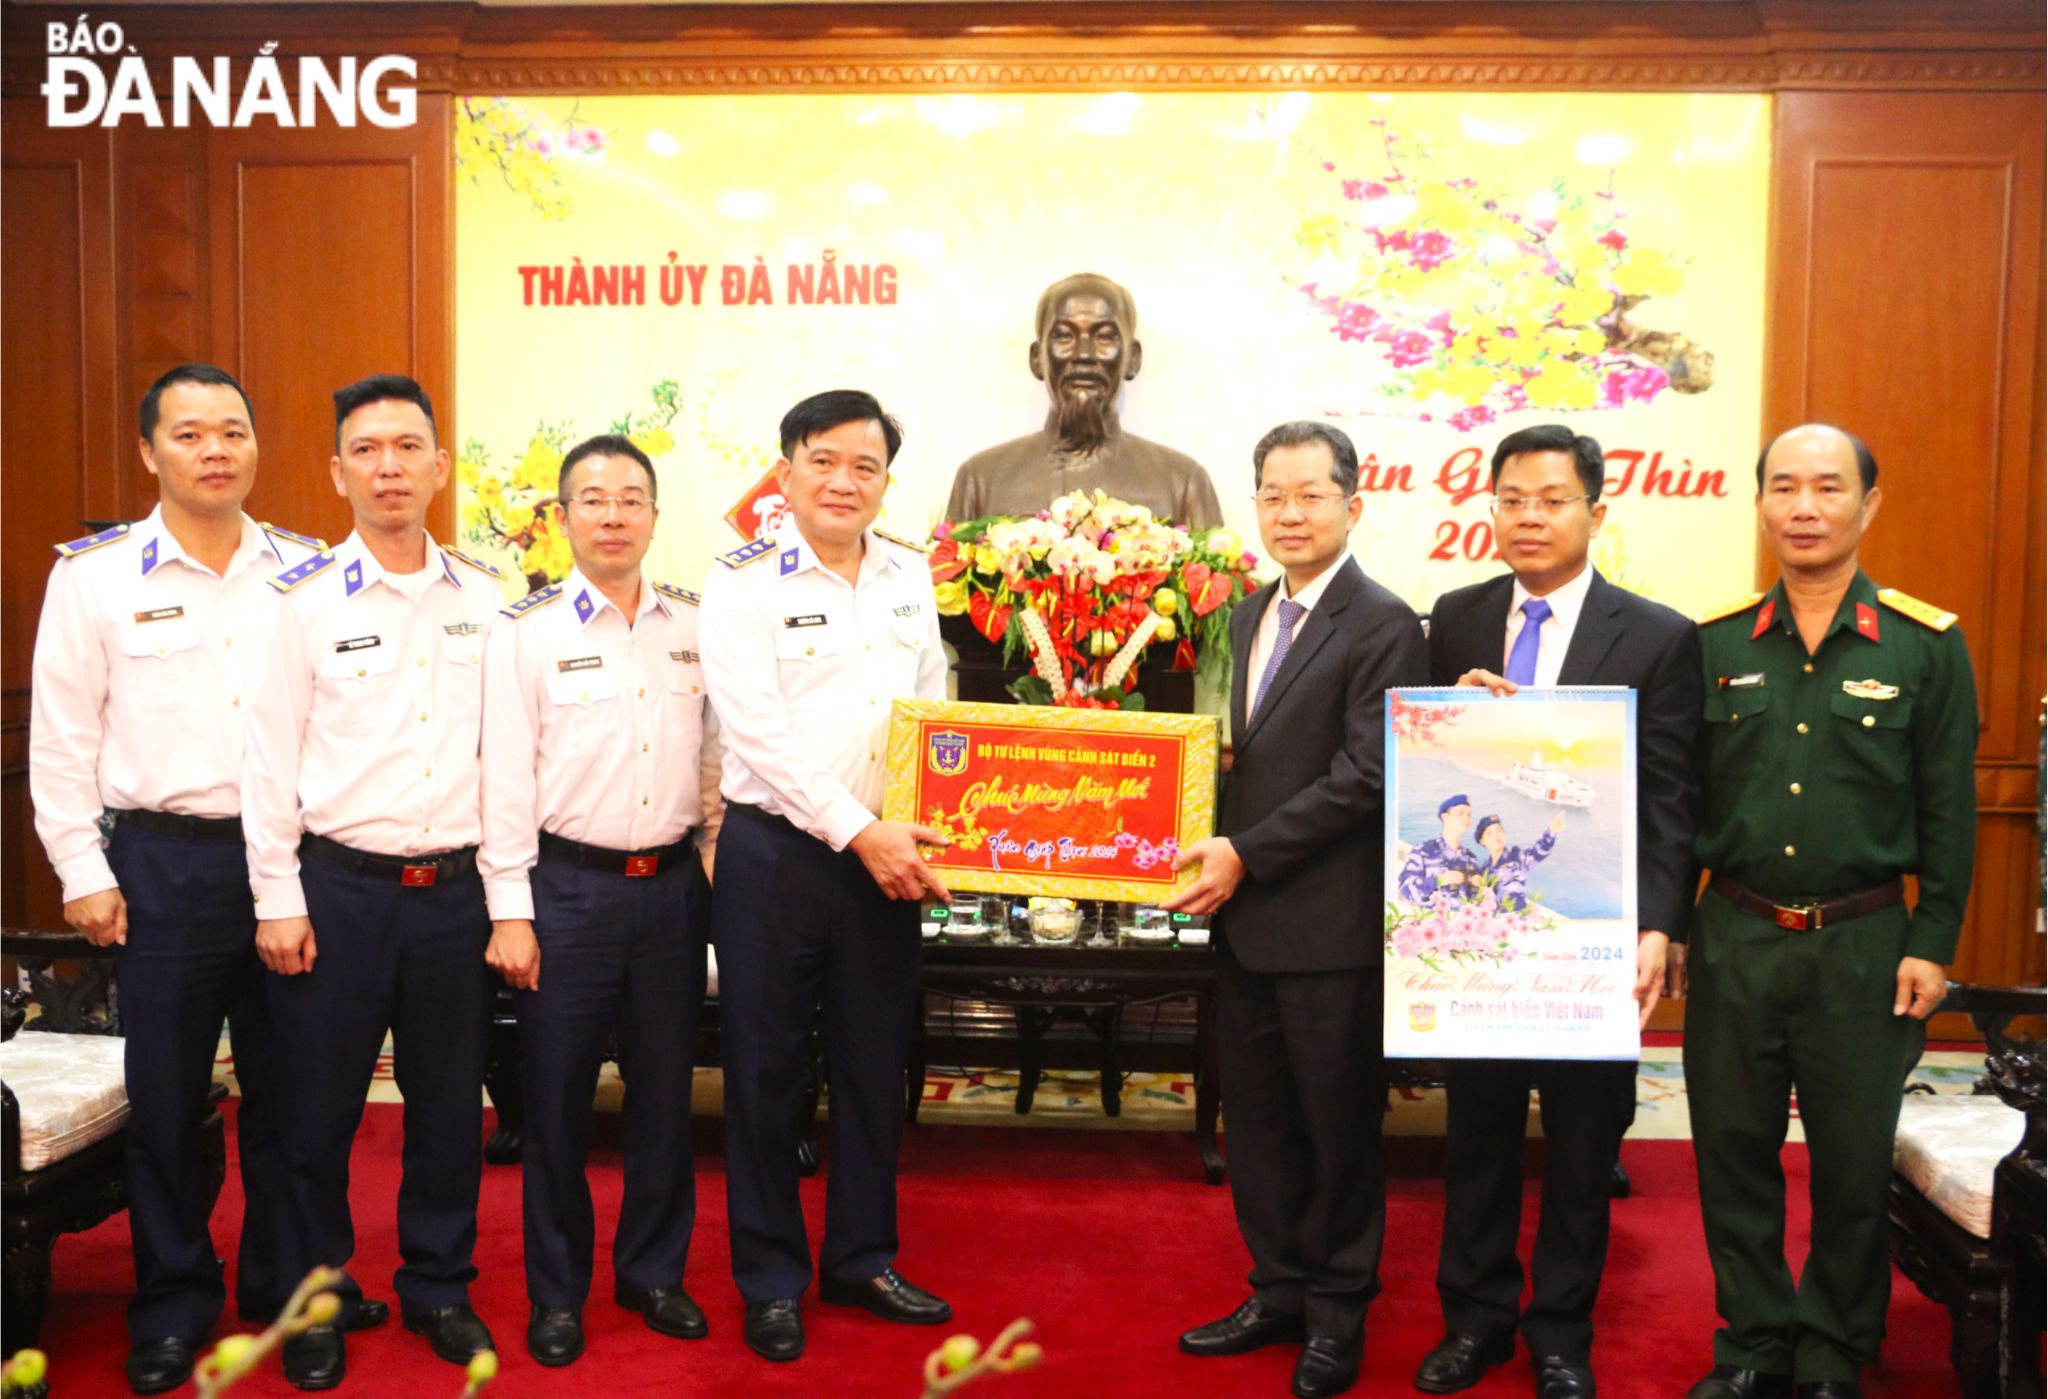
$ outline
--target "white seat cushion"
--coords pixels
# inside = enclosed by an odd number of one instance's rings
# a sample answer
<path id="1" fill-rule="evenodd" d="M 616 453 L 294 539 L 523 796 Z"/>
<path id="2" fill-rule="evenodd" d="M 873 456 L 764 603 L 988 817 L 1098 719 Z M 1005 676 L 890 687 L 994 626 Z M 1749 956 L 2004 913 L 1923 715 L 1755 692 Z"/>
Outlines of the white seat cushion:
<path id="1" fill-rule="evenodd" d="M 23 1029 L 0 1050 L 0 1074 L 19 1105 L 21 1131 L 20 1168 L 25 1171 L 40 1170 L 119 1130 L 130 1115 L 123 1068 L 125 1041 L 118 1036 L 54 1033 Z"/>
<path id="2" fill-rule="evenodd" d="M 1903 1102 L 1894 1149 L 1894 1169 L 1967 1233 L 1988 1240 L 1991 1230 L 1993 1180 L 1996 1164 L 2018 1146 L 2024 1127 L 2024 1115 L 1991 1095 L 1908 1095 Z"/>

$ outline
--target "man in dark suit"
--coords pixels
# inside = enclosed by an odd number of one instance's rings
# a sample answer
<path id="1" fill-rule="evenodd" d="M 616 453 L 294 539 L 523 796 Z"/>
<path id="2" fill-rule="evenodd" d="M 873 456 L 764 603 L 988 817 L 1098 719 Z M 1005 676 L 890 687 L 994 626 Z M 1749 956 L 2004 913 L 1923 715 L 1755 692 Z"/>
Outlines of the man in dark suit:
<path id="1" fill-rule="evenodd" d="M 1433 684 L 1484 685 L 1501 695 L 1525 685 L 1624 685 L 1637 691 L 1639 941 L 1635 992 L 1646 1025 L 1665 981 L 1669 933 L 1684 929 L 1696 877 L 1691 852 L 1700 796 L 1695 757 L 1700 721 L 1701 652 L 1695 626 L 1677 612 L 1611 585 L 1589 563 L 1589 548 L 1604 518 L 1602 450 L 1593 439 L 1555 425 L 1525 428 L 1503 439 L 1492 459 L 1496 537 L 1512 573 L 1445 594 L 1432 612 L 1429 647 Z M 1592 1399 L 1591 1315 L 1605 1259 L 1611 1182 L 1622 1136 L 1633 1116 L 1636 1063 L 1454 1059 L 1447 1074 L 1446 1213 L 1437 1280 L 1448 1333 L 1418 1368 L 1416 1387 L 1431 1394 L 1462 1391 L 1511 1354 L 1524 1278 L 1515 1252 L 1521 1204 L 1520 1167 L 1530 1088 L 1538 1090 L 1547 1149 L 1541 1218 L 1532 1256 L 1533 1296 L 1518 1318 L 1533 1361 L 1539 1399 Z"/>
<path id="2" fill-rule="evenodd" d="M 1305 1341 L 1291 1387 L 1303 1399 L 1341 1394 L 1357 1380 L 1367 1306 L 1376 1294 L 1386 1206 L 1380 1133 L 1386 1093 L 1382 1040 L 1382 863 L 1375 855 L 1382 821 L 1384 693 L 1389 687 L 1425 683 L 1428 657 L 1418 618 L 1405 602 L 1366 577 L 1349 554 L 1349 534 L 1361 515 L 1355 448 L 1343 432 L 1322 423 L 1296 421 L 1269 431 L 1253 454 L 1262 541 L 1285 575 L 1244 600 L 1232 618 L 1234 763 L 1221 788 L 1219 835 L 1189 847 L 1176 864 L 1201 863 L 1200 879 L 1166 907 L 1200 913 L 1218 910 L 1217 1011 L 1236 1215 L 1253 1260 L 1252 1295 L 1229 1316 L 1183 1334 L 1181 1349 L 1196 1355 L 1232 1355 L 1281 1341 Z"/>

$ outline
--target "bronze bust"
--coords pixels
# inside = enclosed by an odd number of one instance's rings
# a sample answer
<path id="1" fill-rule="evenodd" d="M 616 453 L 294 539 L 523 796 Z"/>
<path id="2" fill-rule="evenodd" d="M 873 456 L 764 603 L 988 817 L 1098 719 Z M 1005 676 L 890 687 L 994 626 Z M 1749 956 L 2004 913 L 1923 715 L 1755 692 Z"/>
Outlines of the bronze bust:
<path id="1" fill-rule="evenodd" d="M 1138 375 L 1142 358 L 1133 299 L 1123 286 L 1097 274 L 1081 273 L 1054 282 L 1038 300 L 1036 337 L 1029 350 L 1030 371 L 1046 385 L 1051 402 L 1043 429 L 976 453 L 958 468 L 946 514 L 954 522 L 992 515 L 1030 515 L 1046 508 L 1054 498 L 1076 490 L 1100 489 L 1112 496 L 1149 508 L 1155 516 L 1200 530 L 1223 524 L 1216 493 L 1205 469 L 1190 456 L 1123 431 L 1115 404 L 1122 384 Z"/>

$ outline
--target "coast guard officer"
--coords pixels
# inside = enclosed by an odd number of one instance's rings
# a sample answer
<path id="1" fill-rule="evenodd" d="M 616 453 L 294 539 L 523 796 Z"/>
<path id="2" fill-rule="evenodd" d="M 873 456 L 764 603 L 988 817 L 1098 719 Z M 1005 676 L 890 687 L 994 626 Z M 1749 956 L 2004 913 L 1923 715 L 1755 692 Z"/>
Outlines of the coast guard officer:
<path id="1" fill-rule="evenodd" d="M 584 1350 L 580 1314 L 593 1274 L 594 1216 L 586 1169 L 592 1103 L 606 1037 L 617 1026 L 624 1056 L 624 1191 L 613 1254 L 616 1300 L 663 1334 L 688 1339 L 706 1335 L 705 1316 L 681 1286 L 694 1218 L 694 1181 L 689 1135 L 692 1042 L 705 981 L 702 881 L 718 816 L 717 740 L 698 657 L 696 593 L 642 578 L 641 565 L 656 530 L 656 476 L 646 453 L 623 436 L 596 436 L 572 448 L 562 463 L 557 492 L 575 564 L 567 578 L 508 607 L 487 643 L 484 666 L 484 837 L 478 860 L 494 930 L 485 958 L 520 992 L 518 1012 L 527 1118 L 523 1158 L 524 1256 L 531 1306 L 527 1349 L 544 1366 L 568 1365 Z"/>
<path id="2" fill-rule="evenodd" d="M 745 1341 L 767 1360 L 794 1361 L 805 1347 L 798 1299 L 814 1275 L 797 1188 L 798 1117 L 807 1035 L 822 1001 L 831 1074 L 831 1164 L 820 1266 L 820 1298 L 908 1323 L 941 1323 L 952 1309 L 897 1274 L 896 1163 L 921 956 L 917 900 L 950 895 L 916 848 L 944 838 L 928 828 L 880 820 L 891 702 L 898 697 L 943 698 L 946 673 L 929 570 L 919 548 L 872 530 L 902 433 L 870 394 L 843 389 L 806 398 L 782 418 L 777 475 L 794 523 L 721 558 L 706 583 L 700 625 L 705 672 L 724 738 L 723 793 L 727 803 L 712 901 L 725 1061 L 728 1207 L 734 1277 L 745 1300 Z"/>
<path id="3" fill-rule="evenodd" d="M 280 1124 L 290 1226 L 280 1240 L 281 1276 L 295 1280 L 316 1265 L 344 1266 L 355 1248 L 348 1198 L 349 1155 L 387 1030 L 393 1035 L 395 1080 L 404 1100 L 404 1169 L 396 1206 L 402 1264 L 395 1279 L 406 1329 L 426 1335 L 439 1357 L 460 1365 L 493 1342 L 468 1302 L 481 1170 L 481 1091 L 489 979 L 483 960 L 489 929 L 474 855 L 481 836 L 479 747 L 484 631 L 504 601 L 496 570 L 436 544 L 423 527 L 430 504 L 450 473 L 425 392 L 409 377 L 381 374 L 336 391 L 337 451 L 330 473 L 354 513 L 355 529 L 340 546 L 278 576 L 250 696 L 243 804 L 250 873 L 282 1071 L 293 1084 Z M 346 1351 L 335 1329 L 317 1326 L 285 1342 L 285 1376 L 300 1389 L 330 1389 L 343 1378 Z"/>
<path id="4" fill-rule="evenodd" d="M 98 946 L 117 945 L 129 1107 L 125 1166 L 137 1290 L 129 1305 L 128 1380 L 137 1393 L 154 1394 L 182 1385 L 224 1304 L 223 1272 L 207 1227 L 213 1199 L 200 1131 L 224 1018 L 230 1026 L 241 1096 L 236 1131 L 246 1206 L 237 1273 L 238 1308 L 250 1319 L 267 1319 L 296 1282 L 274 1259 L 277 1164 L 273 1056 L 241 840 L 243 662 L 268 577 L 318 552 L 320 542 L 250 520 L 240 509 L 254 484 L 259 457 L 252 410 L 237 380 L 215 367 L 191 363 L 165 372 L 140 401 L 140 455 L 159 486 L 159 505 L 143 520 L 58 546 L 34 649 L 29 778 L 37 830 L 63 886 L 64 918 Z M 360 1325 L 383 1319 L 383 1303 L 360 1303 L 345 1319 Z"/>
<path id="5" fill-rule="evenodd" d="M 1441 835 L 1422 841 L 1412 849 L 1397 876 L 1397 890 L 1403 898 L 1418 905 L 1425 903 L 1441 887 L 1463 896 L 1467 891 L 1468 881 L 1477 871 L 1477 857 L 1462 844 L 1464 834 L 1471 829 L 1473 817 L 1469 796 L 1458 794 L 1445 798 L 1438 807 Z"/>
<path id="6" fill-rule="evenodd" d="M 1968 651 L 1952 614 L 1872 582 L 1858 566 L 1859 540 L 1880 506 L 1876 461 L 1862 441 L 1832 426 L 1808 425 L 1778 436 L 1757 463 L 1759 526 L 1781 570 L 1773 588 L 1703 621 L 1706 797 L 1696 854 L 1713 876 L 1694 913 L 1684 1057 L 1705 1228 L 1724 1327 L 1714 1336 L 1714 1369 L 1691 1389 L 1691 1399 L 1751 1399 L 1796 1390 L 1801 1399 L 1855 1399 L 1860 1366 L 1877 1358 L 1889 1296 L 1887 1200 L 1902 1084 L 1924 1047 L 1924 1020 L 1943 996 L 1969 892 L 1974 857 L 1977 702 Z M 1784 1177 L 1778 1160 L 1795 1091 L 1812 1165 L 1812 1249 L 1796 1286 L 1784 1255 Z M 1918 902 L 1908 908 L 1902 882 L 1917 876 Z"/>

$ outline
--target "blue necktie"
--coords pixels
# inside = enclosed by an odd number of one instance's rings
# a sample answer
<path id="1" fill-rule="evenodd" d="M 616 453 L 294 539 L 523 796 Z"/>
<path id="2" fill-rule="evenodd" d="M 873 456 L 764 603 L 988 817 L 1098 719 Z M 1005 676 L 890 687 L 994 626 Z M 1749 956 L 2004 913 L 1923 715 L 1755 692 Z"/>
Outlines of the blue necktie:
<path id="1" fill-rule="evenodd" d="M 1551 613 L 1550 605 L 1542 599 L 1532 598 L 1523 603 L 1524 623 L 1514 642 L 1507 661 L 1506 678 L 1517 685 L 1534 685 L 1541 627 Z"/>
<path id="2" fill-rule="evenodd" d="M 1278 609 L 1278 630 L 1273 649 L 1261 674 L 1249 717 L 1256 715 L 1263 704 L 1272 683 L 1282 667 L 1291 647 L 1295 629 L 1301 617 L 1305 615 L 1307 608 L 1291 599 L 1281 599 Z"/>

